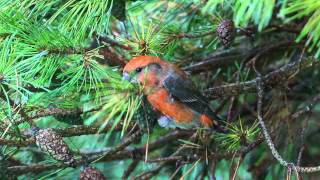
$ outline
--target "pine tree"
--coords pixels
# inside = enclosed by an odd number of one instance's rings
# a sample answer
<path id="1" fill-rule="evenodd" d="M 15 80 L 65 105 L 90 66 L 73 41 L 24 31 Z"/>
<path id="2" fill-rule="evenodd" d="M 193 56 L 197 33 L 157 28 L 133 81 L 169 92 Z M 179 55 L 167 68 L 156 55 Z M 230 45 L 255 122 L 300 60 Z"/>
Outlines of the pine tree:
<path id="1" fill-rule="evenodd" d="M 320 92 L 319 72 L 318 68 L 320 55 L 320 0 L 172 0 L 168 1 L 144 0 L 0 0 L 0 176 L 10 179 L 72 179 L 76 177 L 108 179 L 130 178 L 145 179 L 175 178 L 190 179 L 253 179 L 282 178 L 285 171 L 288 179 L 292 176 L 315 178 L 320 170 L 317 153 L 320 149 L 317 139 Z M 142 86 L 122 80 L 122 69 L 129 60 L 140 55 L 156 56 L 175 64 L 185 71 L 210 102 L 210 106 L 222 117 L 228 130 L 227 135 L 200 129 L 168 129 L 160 127 L 156 122 L 160 115 L 145 99 Z M 30 136 L 30 130 L 35 126 L 38 130 L 35 136 Z"/>

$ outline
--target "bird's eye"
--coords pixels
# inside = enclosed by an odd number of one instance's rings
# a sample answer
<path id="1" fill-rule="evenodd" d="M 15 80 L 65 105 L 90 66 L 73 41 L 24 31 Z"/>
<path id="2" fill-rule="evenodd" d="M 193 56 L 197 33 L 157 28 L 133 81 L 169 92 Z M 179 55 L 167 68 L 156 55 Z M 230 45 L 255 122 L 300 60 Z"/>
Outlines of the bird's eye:
<path id="1" fill-rule="evenodd" d="M 140 73 L 142 70 L 141 66 L 140 68 L 139 66 L 135 71 L 138 73 Z"/>

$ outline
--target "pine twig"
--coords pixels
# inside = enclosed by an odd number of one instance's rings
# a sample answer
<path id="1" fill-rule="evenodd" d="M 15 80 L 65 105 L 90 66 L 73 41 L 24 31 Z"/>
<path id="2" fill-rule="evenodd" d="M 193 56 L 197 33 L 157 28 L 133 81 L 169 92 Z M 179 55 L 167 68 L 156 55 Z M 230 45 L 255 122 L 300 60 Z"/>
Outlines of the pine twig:
<path id="1" fill-rule="evenodd" d="M 216 34 L 216 33 L 215 29 L 214 31 L 211 31 L 199 34 L 194 34 L 180 33 L 176 35 L 174 35 L 175 37 L 180 38 L 191 38 L 189 39 L 197 38 L 201 38 L 209 35 Z"/>
<path id="2" fill-rule="evenodd" d="M 141 152 L 141 153 L 145 151 L 146 145 L 135 149 L 131 148 L 123 149 L 129 144 L 135 140 L 135 138 L 131 137 L 121 144 L 113 148 L 109 148 L 105 151 L 96 153 L 92 153 L 80 154 L 88 158 L 85 160 L 81 159 L 76 162 L 76 165 L 79 166 L 86 164 L 93 161 L 106 162 L 115 160 L 119 160 L 133 158 L 132 156 L 134 153 Z M 67 167 L 67 165 L 59 163 L 55 164 L 44 164 L 38 163 L 40 164 L 33 164 L 17 166 L 12 166 L 8 167 L 8 173 L 13 174 L 20 175 L 32 172 L 33 173 L 39 173 L 45 171 Z M 149 151 L 158 149 L 163 147 L 163 145 L 180 138 L 189 137 L 194 132 L 186 131 L 182 131 L 176 130 L 168 134 L 149 144 Z M 139 131 L 133 134 L 134 137 L 138 137 Z M 135 157 L 141 160 L 144 158 Z"/>
<path id="3" fill-rule="evenodd" d="M 137 159 L 133 160 L 126 170 L 126 172 L 125 170 L 122 176 L 122 179 L 124 180 L 129 178 L 130 174 L 134 171 L 139 163 L 139 160 L 135 160 Z"/>
<path id="4" fill-rule="evenodd" d="M 106 36 L 98 36 L 97 39 L 99 42 L 103 42 L 109 44 L 111 46 L 116 46 L 121 48 L 125 50 L 132 50 L 132 47 L 131 47 L 127 45 L 122 44 Z"/>
<path id="5" fill-rule="evenodd" d="M 257 118 L 265 139 L 269 148 L 270 149 L 273 156 L 281 165 L 288 168 L 288 171 L 295 170 L 296 172 L 309 173 L 316 172 L 320 171 L 320 166 L 309 167 L 305 167 L 297 166 L 293 163 L 290 163 L 283 159 L 276 148 L 267 129 L 262 117 L 262 104 L 263 96 L 262 79 L 261 74 L 257 71 L 256 70 L 257 76 L 258 74 L 256 85 L 258 97 L 257 108 Z"/>
<path id="6" fill-rule="evenodd" d="M 287 50 L 288 47 L 292 47 L 299 46 L 299 44 L 297 44 L 293 41 L 284 41 L 286 42 L 281 42 L 271 46 L 270 47 L 270 43 L 263 45 L 259 47 L 255 47 L 251 49 L 247 48 L 237 48 L 225 50 L 220 51 L 222 52 L 217 52 L 213 53 L 202 59 L 197 60 L 193 60 L 198 63 L 196 63 L 183 68 L 183 70 L 190 72 L 191 74 L 195 74 L 201 72 L 206 71 L 217 68 L 220 68 L 233 63 L 238 59 L 244 59 L 244 62 L 253 57 L 254 59 L 258 59 L 259 58 L 263 55 L 267 53 L 280 50 L 284 48 Z"/>
<path id="7" fill-rule="evenodd" d="M 288 78 L 292 78 L 292 75 L 296 73 L 298 69 L 299 70 L 302 70 L 310 67 L 314 67 L 320 64 L 320 61 L 319 61 L 315 59 L 303 59 L 285 65 L 280 68 L 273 71 L 261 77 L 261 82 L 263 83 L 264 87 L 274 87 L 283 84 Z M 220 98 L 223 97 L 236 95 L 242 93 L 254 92 L 256 89 L 256 85 L 259 78 L 255 78 L 255 79 L 243 82 L 237 83 L 232 83 L 225 85 L 210 88 L 206 90 L 204 94 L 207 94 L 208 97 L 212 99 L 220 97 Z"/>
<path id="8" fill-rule="evenodd" d="M 244 156 L 241 155 L 236 163 L 232 163 L 231 167 L 230 168 L 230 180 L 235 180 L 237 175 L 237 173 L 242 162 L 243 162 Z"/>
<path id="9" fill-rule="evenodd" d="M 103 129 L 102 130 L 97 126 L 92 126 L 94 125 L 89 126 L 83 125 L 78 125 L 80 126 L 75 126 L 64 128 L 58 128 L 54 129 L 57 133 L 61 134 L 63 137 L 67 137 L 84 135 L 95 134 L 100 130 L 100 134 L 109 132 L 112 127 L 112 125 L 108 125 Z M 0 138 L 0 145 L 4 145 L 22 147 L 27 146 L 35 143 L 35 139 L 31 138 L 24 140 L 12 140 L 4 139 Z M 122 129 L 122 125 L 118 125 L 112 130 L 117 131 L 121 131 Z"/>
<path id="10" fill-rule="evenodd" d="M 152 159 L 150 159 L 146 162 L 151 163 L 163 162 L 172 161 L 176 161 L 181 160 L 185 157 L 181 156 L 171 156 L 167 157 L 163 157 Z"/>
<path id="11" fill-rule="evenodd" d="M 162 162 L 155 168 L 149 171 L 143 173 L 136 177 L 135 179 L 141 179 L 141 180 L 153 178 L 152 177 L 159 173 L 162 168 L 169 162 L 171 161 L 165 161 L 163 162 Z M 172 157 L 178 155 L 184 148 L 185 150 L 185 145 L 183 145 L 172 154 L 169 156 Z M 191 137 L 190 139 L 194 140 L 195 136 L 196 138 L 197 133 L 194 133 Z"/>

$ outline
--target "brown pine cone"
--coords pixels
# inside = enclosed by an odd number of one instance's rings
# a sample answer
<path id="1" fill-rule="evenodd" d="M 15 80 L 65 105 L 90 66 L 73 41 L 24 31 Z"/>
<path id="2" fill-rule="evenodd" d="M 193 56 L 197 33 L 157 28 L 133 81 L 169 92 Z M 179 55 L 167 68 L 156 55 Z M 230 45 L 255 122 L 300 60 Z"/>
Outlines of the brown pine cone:
<path id="1" fill-rule="evenodd" d="M 82 180 L 104 180 L 106 179 L 102 173 L 102 172 L 90 166 L 85 167 L 82 171 L 81 171 L 79 179 Z"/>
<path id="2" fill-rule="evenodd" d="M 61 136 L 52 129 L 50 128 L 46 128 L 48 129 L 41 129 L 37 131 L 35 135 L 36 143 L 40 149 L 46 152 L 52 156 L 53 158 L 66 164 L 73 167 L 75 166 L 75 159 L 68 146 L 63 140 L 62 136 Z"/>
<path id="3" fill-rule="evenodd" d="M 233 21 L 224 19 L 219 24 L 216 30 L 217 35 L 221 43 L 225 46 L 227 46 L 234 40 L 235 36 L 235 27 Z"/>

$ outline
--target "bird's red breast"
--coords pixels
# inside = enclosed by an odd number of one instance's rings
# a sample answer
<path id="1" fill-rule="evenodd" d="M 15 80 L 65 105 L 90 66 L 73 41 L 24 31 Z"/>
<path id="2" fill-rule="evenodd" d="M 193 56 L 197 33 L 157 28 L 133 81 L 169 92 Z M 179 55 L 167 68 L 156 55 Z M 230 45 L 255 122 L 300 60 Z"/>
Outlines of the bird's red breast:
<path id="1" fill-rule="evenodd" d="M 170 98 L 168 91 L 163 88 L 162 88 L 149 95 L 148 94 L 147 98 L 151 105 L 156 109 L 160 111 L 160 112 L 176 121 L 176 123 L 182 124 L 191 122 L 193 120 L 194 116 L 194 115 L 191 109 L 186 107 L 182 104 Z"/>
<path id="2" fill-rule="evenodd" d="M 211 119 L 211 118 L 204 114 L 200 114 L 190 108 L 182 103 L 173 99 L 170 95 L 166 89 L 162 88 L 160 89 L 159 89 L 153 93 L 148 95 L 147 98 L 150 103 L 153 107 L 159 111 L 164 115 L 169 117 L 173 120 L 174 120 L 176 125 L 179 127 L 183 127 L 187 128 L 192 127 L 197 127 L 202 126 L 208 128 L 212 128 L 214 124 L 216 124 L 215 120 Z"/>

